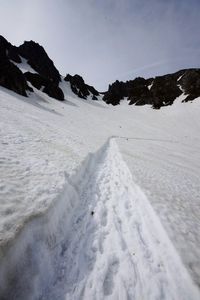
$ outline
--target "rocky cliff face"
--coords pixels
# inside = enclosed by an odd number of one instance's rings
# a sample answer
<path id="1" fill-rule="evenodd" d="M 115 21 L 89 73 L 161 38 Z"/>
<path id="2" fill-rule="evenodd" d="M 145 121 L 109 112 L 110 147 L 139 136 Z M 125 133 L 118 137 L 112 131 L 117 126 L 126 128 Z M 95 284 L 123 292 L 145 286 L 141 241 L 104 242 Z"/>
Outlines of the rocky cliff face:
<path id="1" fill-rule="evenodd" d="M 64 94 L 63 92 L 55 82 L 39 74 L 35 73 L 34 74 L 30 72 L 25 72 L 24 75 L 27 81 L 31 83 L 34 87 L 40 90 L 42 89 L 42 91 L 51 97 L 56 99 L 59 100 L 64 100 Z"/>
<path id="2" fill-rule="evenodd" d="M 184 73 L 184 74 L 179 81 L 179 83 L 187 96 L 184 101 L 188 101 L 193 100 L 198 97 L 200 96 L 200 69 L 192 69 L 190 70 L 186 70 Z"/>
<path id="3" fill-rule="evenodd" d="M 64 100 L 64 94 L 62 90 L 59 86 L 59 82 L 61 81 L 61 77 L 53 62 L 49 57 L 43 47 L 33 41 L 25 41 L 21 46 L 17 47 L 8 42 L 4 37 L 0 36 L 0 85 L 13 91 L 21 95 L 26 96 L 28 91 L 33 92 L 33 89 L 29 86 L 31 85 L 49 95 L 49 96 L 58 100 Z M 86 99 L 91 94 L 93 100 L 97 100 L 96 96 L 100 95 L 93 87 L 86 84 L 81 76 L 77 75 L 73 76 L 67 74 L 65 80 L 70 82 L 72 90 L 78 97 Z M 26 59 L 28 65 L 33 69 L 34 73 L 29 71 L 23 73 L 20 69 L 19 64 L 22 63 L 22 59 Z"/>
<path id="4" fill-rule="evenodd" d="M 82 77 L 78 75 L 77 74 L 73 76 L 69 74 L 67 74 L 64 80 L 70 82 L 71 88 L 74 93 L 79 97 L 83 99 L 87 99 L 88 96 L 91 95 L 93 100 L 97 100 L 97 96 L 99 96 L 99 92 L 93 87 L 86 84 L 85 83 Z"/>
<path id="5" fill-rule="evenodd" d="M 129 101 L 129 104 L 142 105 L 149 104 L 158 109 L 163 106 L 170 105 L 174 102 L 174 100 L 184 92 L 185 93 L 185 97 L 184 101 L 192 100 L 200 96 L 200 69 L 189 69 L 187 70 L 182 70 L 175 73 L 156 77 L 154 78 L 145 79 L 140 77 L 126 82 L 121 82 L 117 81 L 110 85 L 108 91 L 104 95 L 103 100 L 108 103 L 115 105 L 119 104 L 122 99 L 126 97 Z"/>
<path id="6" fill-rule="evenodd" d="M 23 96 L 27 96 L 27 91 L 32 91 L 34 90 L 29 86 L 29 82 L 35 87 L 39 89 L 43 88 L 43 92 L 47 93 L 50 96 L 59 100 L 64 100 L 64 95 L 62 91 L 59 87 L 60 75 L 58 71 L 55 67 L 52 61 L 48 56 L 42 46 L 32 41 L 28 42 L 24 42 L 24 44 L 18 47 L 11 45 L 4 37 L 0 36 L 0 85 L 9 89 Z M 29 72 L 24 74 L 18 66 L 22 61 L 21 57 L 27 59 L 27 63 L 38 73 L 34 74 Z"/>
<path id="7" fill-rule="evenodd" d="M 27 91 L 29 91 L 33 90 L 29 87 L 23 74 L 19 68 L 17 68 L 13 62 L 20 63 L 21 63 L 21 59 L 18 53 L 17 48 L 17 47 L 12 46 L 4 37 L 0 36 L 0 85 L 11 90 L 12 90 L 17 93 L 24 96 L 27 96 Z"/>
<path id="8" fill-rule="evenodd" d="M 8 42 L 4 37 L 0 36 L 0 85 L 13 91 L 23 96 L 28 96 L 28 92 L 33 92 L 31 85 L 52 97 L 59 100 L 64 100 L 64 95 L 62 90 L 59 86 L 61 77 L 53 62 L 49 57 L 43 47 L 34 41 L 25 41 L 21 46 L 17 47 Z M 174 100 L 184 92 L 186 98 L 182 101 L 191 101 L 200 96 L 200 69 L 187 69 L 174 73 L 147 79 L 139 77 L 135 79 L 124 82 L 116 81 L 108 87 L 108 91 L 104 93 L 103 99 L 107 104 L 118 105 L 122 99 L 127 98 L 130 105 L 141 105 L 150 104 L 154 108 L 159 109 L 160 107 L 173 104 Z M 89 99 L 98 100 L 99 92 L 93 87 L 85 83 L 82 77 L 77 74 L 73 76 L 69 74 L 63 79 L 69 83 L 74 94 L 83 99 Z M 33 71 L 21 72 L 20 65 L 25 59 Z"/>
<path id="9" fill-rule="evenodd" d="M 22 57 L 26 58 L 29 65 L 39 74 L 45 78 L 53 82 L 57 85 L 58 85 L 61 80 L 59 72 L 54 65 L 53 61 L 49 58 L 43 47 L 33 41 L 25 41 L 18 49 L 19 53 Z"/>

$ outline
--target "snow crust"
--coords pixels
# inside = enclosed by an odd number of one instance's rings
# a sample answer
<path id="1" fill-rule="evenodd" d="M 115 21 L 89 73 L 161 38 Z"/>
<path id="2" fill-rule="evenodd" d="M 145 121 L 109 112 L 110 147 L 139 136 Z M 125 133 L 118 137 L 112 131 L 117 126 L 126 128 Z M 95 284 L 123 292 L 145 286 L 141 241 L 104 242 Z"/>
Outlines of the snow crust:
<path id="1" fill-rule="evenodd" d="M 58 295 L 65 291 L 67 299 L 89 299 L 99 290 L 99 298 L 90 299 L 140 299 L 139 291 L 143 291 L 145 299 L 196 299 L 196 291 L 188 274 L 196 284 L 200 286 L 200 223 L 199 219 L 200 211 L 200 140 L 199 99 L 189 103 L 181 103 L 181 95 L 171 107 L 164 107 L 158 111 L 148 107 L 131 107 L 125 102 L 115 107 L 106 104 L 102 101 L 80 100 L 72 92 L 68 83 L 61 81 L 66 101 L 62 103 L 52 99 L 40 91 L 35 90 L 35 94 L 26 99 L 3 88 L 0 89 L 0 211 L 0 282 L 2 294 L 7 295 L 11 282 L 14 287 L 10 292 L 18 290 L 21 299 L 65 299 Z M 113 135 L 120 149 L 120 154 L 114 141 L 108 144 L 98 152 L 105 141 Z M 103 279 L 96 288 L 93 278 Z M 63 239 L 70 249 L 61 248 Z M 89 152 L 97 152 L 84 161 Z M 138 266 L 133 277 L 133 266 Z M 12 280 L 21 276 L 23 281 Z M 123 238 L 127 247 L 123 251 Z M 89 252 L 89 259 L 85 258 L 86 252 Z M 80 223 L 75 223 L 81 215 Z M 73 295 L 72 288 L 77 285 Z M 126 200 L 130 205 L 126 209 Z M 27 289 L 21 282 L 26 282 Z M 162 286 L 165 292 L 161 294 Z M 84 160 L 83 167 L 79 167 Z M 69 262 L 63 266 L 64 261 Z"/>
<path id="2" fill-rule="evenodd" d="M 120 154 L 115 142 L 112 138 L 96 153 L 88 156 L 74 176 L 67 178 L 64 188 L 54 205 L 50 207 L 46 213 L 29 222 L 22 232 L 2 263 L 0 275 L 0 295 L 2 299 L 87 299 L 155 299 L 199 299 L 199 293 L 188 274 L 174 248 L 168 238 L 159 220 L 141 189 L 133 183 L 131 174 Z"/>

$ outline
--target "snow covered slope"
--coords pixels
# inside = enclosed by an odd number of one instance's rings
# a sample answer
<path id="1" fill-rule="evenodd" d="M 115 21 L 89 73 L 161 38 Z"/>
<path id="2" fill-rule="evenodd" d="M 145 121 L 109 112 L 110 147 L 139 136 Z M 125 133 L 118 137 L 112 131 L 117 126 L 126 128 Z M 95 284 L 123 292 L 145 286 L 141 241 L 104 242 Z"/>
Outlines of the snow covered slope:
<path id="1" fill-rule="evenodd" d="M 61 85 L 67 100 L 61 103 L 54 100 L 38 90 L 29 98 L 22 97 L 3 88 L 0 91 L 0 137 L 1 143 L 0 156 L 0 223 L 1 260 L 0 265 L 0 289 L 3 300 L 8 295 L 15 295 L 15 299 L 65 299 L 105 299 L 140 299 L 143 292 L 143 299 L 198 299 L 199 295 L 190 278 L 200 286 L 200 223 L 199 219 L 200 211 L 199 197 L 200 187 L 200 123 L 199 118 L 200 102 L 180 104 L 181 98 L 171 107 L 166 107 L 157 112 L 148 106 L 130 108 L 125 101 L 115 107 L 107 105 L 102 101 L 80 100 L 72 93 L 68 83 L 62 81 Z M 80 166 L 89 152 L 98 152 L 93 160 L 90 155 L 80 170 Z M 98 151 L 109 137 L 115 137 L 102 151 Z M 22 281 L 18 280 L 23 272 Z M 127 163 L 129 171 L 123 160 Z"/>

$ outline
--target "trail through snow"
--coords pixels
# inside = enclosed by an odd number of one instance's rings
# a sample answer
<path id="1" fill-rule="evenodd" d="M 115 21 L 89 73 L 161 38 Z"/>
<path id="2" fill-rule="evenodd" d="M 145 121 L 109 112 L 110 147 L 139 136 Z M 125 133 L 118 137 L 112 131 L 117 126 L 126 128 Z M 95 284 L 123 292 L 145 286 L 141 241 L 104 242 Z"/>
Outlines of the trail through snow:
<path id="1" fill-rule="evenodd" d="M 143 192 L 133 181 L 129 170 L 122 158 L 114 139 L 110 139 L 98 152 L 90 157 L 85 165 L 87 172 L 80 173 L 78 181 L 71 180 L 70 184 L 74 187 L 79 198 L 78 204 L 74 212 L 68 228 L 64 234 L 60 251 L 52 250 L 53 264 L 53 276 L 50 283 L 42 289 L 37 299 L 44 300 L 79 300 L 84 299 L 99 300 L 107 299 L 132 300 L 171 299 L 192 300 L 199 299 L 199 294 L 162 226 L 159 220 Z"/>
<path id="2" fill-rule="evenodd" d="M 200 98 L 190 103 L 180 103 L 185 96 L 181 95 L 172 106 L 167 106 L 158 111 L 146 106 L 129 106 L 127 101 L 122 101 L 120 105 L 113 107 L 102 101 L 84 101 L 73 94 L 69 83 L 62 80 L 60 86 L 64 92 L 66 101 L 62 102 L 56 101 L 37 89 L 28 99 L 0 87 L 0 110 L 1 114 L 0 127 L 0 238 L 0 290 L 15 286 L 19 292 L 29 282 L 28 287 L 24 291 L 24 295 L 33 295 L 32 299 L 39 299 L 29 290 L 34 284 L 37 294 L 41 291 L 41 286 L 48 286 L 55 273 L 54 268 L 61 259 L 59 246 L 61 241 L 68 241 L 70 236 L 71 220 L 79 214 L 84 193 L 89 185 L 102 186 L 98 180 L 102 164 L 106 163 L 106 154 L 113 150 L 113 145 L 109 144 L 106 151 L 95 153 L 110 136 L 115 136 L 123 158 L 132 174 L 131 185 L 133 202 L 136 196 L 150 203 L 155 211 L 169 238 L 196 285 L 200 287 L 200 151 L 200 118 Z M 86 162 L 87 168 L 77 183 L 77 177 L 80 172 L 79 166 L 89 152 L 93 153 Z M 101 200 L 94 200 L 91 188 L 88 193 L 88 203 L 94 206 Z M 122 203 L 117 187 L 110 198 Z M 121 164 L 118 163 L 111 173 L 111 182 Z M 122 219 L 122 226 L 131 226 L 133 217 L 129 221 Z M 68 183 L 76 167 L 77 169 L 73 184 Z M 12 268 L 19 262 L 24 262 L 17 269 L 18 277 Z M 97 221 L 96 211 L 88 221 Z M 21 281 L 20 285 L 14 280 L 17 276 Z M 120 189 L 124 189 L 122 182 L 120 179 Z M 142 191 L 138 192 L 136 185 L 140 186 Z M 31 297 L 17 297 L 26 300 Z M 22 68 L 27 68 L 25 60 Z M 140 199 L 138 206 L 145 201 Z M 9 278 L 8 285 L 3 283 Z M 152 223 L 146 227 L 152 228 Z M 12 296 L 3 299 L 13 299 Z M 142 216 L 145 211 L 141 208 Z M 129 236 L 133 238 L 129 229 Z M 86 222 L 85 216 L 82 222 Z M 27 233 L 23 236 L 22 231 Z M 89 168 L 92 175 L 88 173 Z M 136 210 L 134 206 L 132 213 Z"/>

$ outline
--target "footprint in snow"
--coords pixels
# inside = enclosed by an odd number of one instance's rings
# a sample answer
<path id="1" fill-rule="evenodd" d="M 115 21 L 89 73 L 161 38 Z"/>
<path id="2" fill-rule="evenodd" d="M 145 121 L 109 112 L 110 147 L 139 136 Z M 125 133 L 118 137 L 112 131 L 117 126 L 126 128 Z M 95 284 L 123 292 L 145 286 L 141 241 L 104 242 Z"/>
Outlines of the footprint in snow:
<path id="1" fill-rule="evenodd" d="M 108 266 L 104 281 L 103 285 L 103 289 L 104 295 L 105 296 L 111 295 L 113 293 L 114 285 L 114 278 L 116 275 L 118 271 L 119 267 L 119 260 L 115 257 L 114 256 L 111 260 L 111 261 Z"/>

